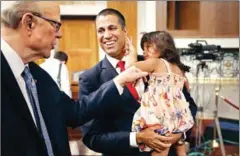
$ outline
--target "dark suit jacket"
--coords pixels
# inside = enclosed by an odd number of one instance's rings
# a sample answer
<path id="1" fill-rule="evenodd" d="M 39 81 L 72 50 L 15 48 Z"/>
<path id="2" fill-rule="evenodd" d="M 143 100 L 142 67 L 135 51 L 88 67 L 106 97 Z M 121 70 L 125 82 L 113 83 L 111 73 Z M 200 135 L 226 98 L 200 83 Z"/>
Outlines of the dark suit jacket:
<path id="1" fill-rule="evenodd" d="M 113 82 L 106 83 L 97 93 L 89 94 L 89 96 L 81 96 L 81 99 L 77 102 L 71 99 L 64 93 L 59 90 L 57 85 L 47 73 L 37 65 L 34 63 L 29 63 L 30 70 L 36 82 L 40 105 L 41 111 L 47 127 L 55 156 L 71 156 L 70 151 L 67 132 L 67 126 L 73 127 L 78 126 L 88 121 L 94 117 L 98 118 L 102 116 L 105 108 L 113 107 L 112 102 L 120 96 Z M 1 155 L 6 156 L 46 156 L 46 151 L 43 146 L 44 142 L 38 133 L 31 115 L 17 82 L 5 58 L 1 53 Z"/>
<path id="2" fill-rule="evenodd" d="M 149 155 L 151 154 L 143 153 L 139 152 L 139 149 L 135 148 L 130 148 L 129 136 L 131 131 L 131 127 L 134 114 L 140 106 L 138 102 L 133 98 L 131 94 L 125 86 L 123 94 L 119 100 L 115 100 L 112 104 L 116 107 L 109 108 L 107 112 L 100 118 L 96 118 L 91 122 L 93 122 L 88 130 L 88 132 L 84 135 L 83 142 L 91 149 L 98 152 L 104 153 L 104 155 L 110 155 L 115 156 L 119 155 L 123 156 L 127 155 L 131 156 L 138 155 Z M 107 59 L 106 57 L 92 68 L 86 71 L 80 75 L 79 82 L 80 89 L 79 96 L 86 95 L 98 91 L 99 87 L 111 80 L 118 74 Z M 189 93 L 184 92 L 187 100 L 189 101 L 191 106 L 195 107 L 196 106 Z M 194 112 L 197 110 L 191 110 Z M 85 126 L 85 131 L 87 131 Z"/>

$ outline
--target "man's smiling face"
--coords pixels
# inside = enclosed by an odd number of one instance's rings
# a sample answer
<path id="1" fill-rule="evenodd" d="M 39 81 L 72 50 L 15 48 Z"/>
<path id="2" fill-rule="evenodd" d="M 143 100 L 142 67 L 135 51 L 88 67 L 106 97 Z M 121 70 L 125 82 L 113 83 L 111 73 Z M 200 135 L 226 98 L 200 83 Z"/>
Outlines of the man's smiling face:
<path id="1" fill-rule="evenodd" d="M 117 16 L 113 15 L 107 15 L 105 16 L 99 16 L 96 21 L 97 35 L 100 45 L 105 52 L 110 56 L 114 58 L 121 59 L 124 55 L 125 39 L 126 33 L 126 29 L 122 27 L 118 20 Z"/>

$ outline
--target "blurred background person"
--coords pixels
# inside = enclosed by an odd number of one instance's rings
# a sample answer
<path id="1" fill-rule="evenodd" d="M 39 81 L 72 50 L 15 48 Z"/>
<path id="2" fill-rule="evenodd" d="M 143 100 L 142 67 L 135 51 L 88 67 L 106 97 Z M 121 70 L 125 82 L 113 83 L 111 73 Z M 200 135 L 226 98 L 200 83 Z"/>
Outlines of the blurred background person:
<path id="1" fill-rule="evenodd" d="M 72 97 L 71 87 L 70 85 L 69 76 L 69 72 L 66 65 L 68 60 L 68 56 L 65 52 L 61 51 L 56 51 L 58 52 L 52 52 L 52 56 L 54 57 L 51 57 L 45 61 L 45 62 L 40 65 L 43 69 L 49 73 L 49 74 L 57 84 L 62 91 L 66 93 L 69 97 Z"/>

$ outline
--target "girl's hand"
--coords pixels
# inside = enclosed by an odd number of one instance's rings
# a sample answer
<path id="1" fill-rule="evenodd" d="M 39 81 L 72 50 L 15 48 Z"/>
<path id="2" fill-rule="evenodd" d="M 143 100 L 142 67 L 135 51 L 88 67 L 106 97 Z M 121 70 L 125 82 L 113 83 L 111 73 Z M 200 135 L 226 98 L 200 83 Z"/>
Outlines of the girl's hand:
<path id="1" fill-rule="evenodd" d="M 125 52 L 125 56 L 131 54 L 131 53 L 135 53 L 136 51 L 132 43 L 132 37 L 130 37 L 126 36 L 125 39 L 125 50 L 124 48 Z"/>

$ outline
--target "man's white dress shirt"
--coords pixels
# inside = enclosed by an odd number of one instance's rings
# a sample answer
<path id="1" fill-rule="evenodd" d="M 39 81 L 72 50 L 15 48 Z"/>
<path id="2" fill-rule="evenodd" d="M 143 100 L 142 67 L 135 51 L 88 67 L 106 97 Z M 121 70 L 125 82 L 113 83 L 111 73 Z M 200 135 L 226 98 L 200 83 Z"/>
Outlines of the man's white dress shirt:
<path id="1" fill-rule="evenodd" d="M 106 55 L 107 58 L 111 65 L 116 69 L 117 73 L 120 73 L 120 68 L 117 67 L 117 63 L 120 61 L 108 55 Z M 136 139 L 136 133 L 138 132 L 130 132 L 130 139 L 129 137 L 130 142 L 130 146 L 133 147 L 138 147 L 138 145 Z M 138 95 L 141 95 L 144 89 L 145 88 L 139 87 L 141 88 L 136 88 L 136 89 L 138 93 Z M 122 60 L 124 61 L 124 57 Z"/>
<path id="2" fill-rule="evenodd" d="M 18 55 L 16 51 L 14 51 L 1 37 L 1 48 L 2 52 L 12 71 L 17 82 L 26 102 L 31 114 L 35 124 L 36 126 L 36 118 L 35 120 L 33 109 L 29 99 L 27 91 L 25 82 L 22 76 L 21 75 L 24 69 L 27 64 L 25 66 L 22 60 L 19 55 Z"/>

